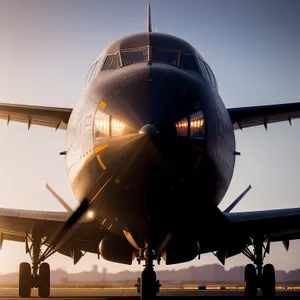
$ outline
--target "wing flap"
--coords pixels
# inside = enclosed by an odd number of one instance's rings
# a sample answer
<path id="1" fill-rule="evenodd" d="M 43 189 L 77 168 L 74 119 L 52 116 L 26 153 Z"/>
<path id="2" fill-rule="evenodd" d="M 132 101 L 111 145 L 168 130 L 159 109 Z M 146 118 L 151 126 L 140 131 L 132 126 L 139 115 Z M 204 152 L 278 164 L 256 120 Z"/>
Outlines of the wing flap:
<path id="1" fill-rule="evenodd" d="M 26 123 L 29 129 L 32 124 L 47 127 L 51 127 L 57 129 L 61 129 L 66 130 L 67 126 L 72 110 L 68 108 L 48 107 L 39 106 L 23 105 L 16 104 L 0 103 L 0 119 L 6 120 L 8 123 L 12 121 L 17 122 Z"/>
<path id="2" fill-rule="evenodd" d="M 281 104 L 261 106 L 244 107 L 227 109 L 232 121 L 234 130 L 263 125 L 267 128 L 267 124 L 280 122 L 287 121 L 291 122 L 291 120 L 300 118 L 300 103 L 289 103 L 285 104 Z"/>
<path id="3" fill-rule="evenodd" d="M 13 232 L 7 231 L 1 231 L 1 247 L 4 240 L 10 241 L 21 242 L 25 242 L 26 238 L 26 234 L 22 233 Z"/>

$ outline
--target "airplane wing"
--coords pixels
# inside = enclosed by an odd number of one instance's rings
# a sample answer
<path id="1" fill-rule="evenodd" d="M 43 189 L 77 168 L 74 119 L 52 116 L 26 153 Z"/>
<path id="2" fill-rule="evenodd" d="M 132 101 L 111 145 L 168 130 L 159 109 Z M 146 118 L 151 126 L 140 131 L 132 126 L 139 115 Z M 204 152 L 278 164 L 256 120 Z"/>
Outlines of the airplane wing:
<path id="1" fill-rule="evenodd" d="M 16 104 L 0 103 L 0 119 L 4 119 L 8 123 L 11 121 L 19 122 L 28 124 L 28 130 L 32 124 L 41 126 L 50 127 L 57 129 L 61 129 L 66 130 L 67 126 L 72 111 L 73 110 L 69 108 L 47 107 L 40 106 L 22 105 Z"/>
<path id="2" fill-rule="evenodd" d="M 203 235 L 203 231 L 198 237 L 200 245 L 201 245 L 200 252 L 204 253 L 213 252 L 224 266 L 226 258 L 228 258 L 240 254 L 253 244 L 253 239 L 258 237 L 263 239 L 266 242 L 277 242 L 281 241 L 286 249 L 287 251 L 289 248 L 289 241 L 292 240 L 300 239 L 300 208 L 293 208 L 289 209 L 282 209 L 248 212 L 223 213 L 218 209 L 218 214 L 214 217 L 215 227 L 210 227 L 207 234 Z"/>
<path id="3" fill-rule="evenodd" d="M 6 240 L 20 242 L 26 242 L 34 229 L 38 229 L 45 239 L 45 245 L 47 245 L 47 238 L 50 238 L 55 231 L 66 221 L 69 216 L 69 212 L 50 212 L 12 209 L 0 208 L 0 248 L 2 248 L 3 241 Z M 85 252 L 95 253 L 99 254 L 98 246 L 102 238 L 112 233 L 109 232 L 102 227 L 96 219 L 91 221 L 82 221 L 76 228 L 68 240 L 58 250 L 59 253 L 73 258 L 75 265 Z"/>
<path id="4" fill-rule="evenodd" d="M 290 240 L 300 239 L 300 208 L 294 208 L 290 209 L 283 209 L 249 212 L 223 213 L 228 222 L 224 227 L 223 238 L 221 237 L 219 241 L 213 244 L 205 250 L 211 252 L 216 251 L 214 254 L 216 255 L 222 264 L 225 264 L 225 259 L 229 257 L 234 256 L 244 251 L 247 247 L 252 245 L 252 240 L 258 237 L 267 242 L 275 242 L 282 241 L 285 248 L 288 250 Z M 227 235 L 229 231 L 231 235 Z"/>
<path id="5" fill-rule="evenodd" d="M 259 236 L 263 236 L 272 241 L 285 241 L 294 239 L 298 239 L 300 236 L 300 208 L 293 208 L 289 209 L 285 209 L 269 210 L 253 212 L 245 212 L 223 213 L 237 231 L 238 230 L 240 235 L 248 236 L 252 237 Z"/>
<path id="6" fill-rule="evenodd" d="M 273 123 L 285 121 L 289 121 L 291 125 L 291 120 L 294 119 L 300 118 L 300 102 L 296 103 L 292 103 L 271 105 L 261 106 L 252 106 L 248 107 L 232 108 L 228 109 L 232 122 L 234 130 L 247 128 L 255 126 L 264 125 L 267 130 L 268 123 Z"/>

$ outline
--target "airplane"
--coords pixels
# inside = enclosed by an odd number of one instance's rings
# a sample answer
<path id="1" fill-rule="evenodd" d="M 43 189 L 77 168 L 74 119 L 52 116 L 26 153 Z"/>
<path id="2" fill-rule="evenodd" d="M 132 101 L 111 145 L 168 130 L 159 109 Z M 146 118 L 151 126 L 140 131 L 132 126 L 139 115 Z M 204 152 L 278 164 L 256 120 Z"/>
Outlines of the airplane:
<path id="1" fill-rule="evenodd" d="M 65 147 L 60 154 L 65 156 L 68 179 L 79 204 L 73 211 L 48 184 L 49 190 L 65 208 L 67 212 L 32 211 L 0 208 L 0 247 L 4 240 L 24 242 L 26 251 L 30 255 L 31 263 L 23 262 L 19 268 L 19 296 L 30 297 L 32 288 L 38 288 L 39 297 L 50 297 L 50 266 L 45 261 L 48 257 L 57 252 L 72 258 L 75 265 L 87 251 L 112 262 L 131 265 L 134 260 L 145 265 L 136 285 L 141 300 L 154 299 L 159 291 L 161 285 L 154 270 L 154 263 L 160 264 L 162 258 L 169 265 L 191 261 L 205 253 L 213 253 L 223 265 L 227 258 L 243 253 L 253 262 L 245 267 L 245 296 L 256 296 L 260 287 L 263 296 L 275 296 L 275 270 L 272 264 L 264 264 L 264 256 L 270 252 L 270 242 L 282 241 L 285 248 L 289 250 L 289 240 L 300 239 L 300 208 L 231 213 L 231 211 L 250 189 L 251 185 L 223 212 L 218 207 L 230 185 L 234 170 L 236 155 L 235 131 L 262 125 L 267 129 L 268 124 L 300 118 L 300 103 L 292 103 L 232 108 L 226 108 L 219 94 L 216 78 L 210 66 L 192 45 L 179 37 L 152 31 L 150 4 L 147 5 L 147 31 L 126 36 L 109 44 L 90 67 L 81 96 L 74 108 L 47 107 L 0 103 L 0 118 L 8 122 L 15 121 L 27 124 L 28 128 L 35 125 L 65 130 Z"/>

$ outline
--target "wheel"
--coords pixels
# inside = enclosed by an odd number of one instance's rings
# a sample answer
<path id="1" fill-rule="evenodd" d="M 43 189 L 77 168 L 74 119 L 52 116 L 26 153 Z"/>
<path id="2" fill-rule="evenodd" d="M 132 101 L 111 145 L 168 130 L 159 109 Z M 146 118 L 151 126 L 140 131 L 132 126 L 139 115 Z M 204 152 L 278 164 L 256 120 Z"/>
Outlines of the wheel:
<path id="1" fill-rule="evenodd" d="M 156 291 L 157 287 L 156 286 L 156 274 L 154 270 L 149 269 L 145 269 L 142 273 L 141 276 L 140 295 L 140 299 L 143 300 L 150 300 L 155 298 L 156 296 Z"/>
<path id="2" fill-rule="evenodd" d="M 276 287 L 275 272 L 274 266 L 272 264 L 268 264 L 263 267 L 262 285 L 262 296 L 266 296 L 273 297 L 275 296 Z"/>
<path id="3" fill-rule="evenodd" d="M 244 290 L 245 296 L 249 296 L 251 297 L 256 296 L 257 292 L 257 284 L 256 269 L 254 265 L 253 264 L 249 264 L 245 266 L 244 281 Z"/>
<path id="4" fill-rule="evenodd" d="M 156 293 L 159 293 L 161 285 L 159 280 L 157 280 L 156 283 Z"/>
<path id="5" fill-rule="evenodd" d="M 19 296 L 22 297 L 30 297 L 31 293 L 32 278 L 31 277 L 31 268 L 30 264 L 26 262 L 22 262 L 19 266 Z"/>
<path id="6" fill-rule="evenodd" d="M 137 278 L 137 284 L 136 282 L 135 287 L 137 287 L 137 293 L 140 293 L 141 279 L 142 278 Z"/>
<path id="7" fill-rule="evenodd" d="M 39 282 L 38 293 L 40 297 L 44 298 L 48 298 L 50 294 L 50 268 L 48 263 L 42 263 L 39 268 Z"/>

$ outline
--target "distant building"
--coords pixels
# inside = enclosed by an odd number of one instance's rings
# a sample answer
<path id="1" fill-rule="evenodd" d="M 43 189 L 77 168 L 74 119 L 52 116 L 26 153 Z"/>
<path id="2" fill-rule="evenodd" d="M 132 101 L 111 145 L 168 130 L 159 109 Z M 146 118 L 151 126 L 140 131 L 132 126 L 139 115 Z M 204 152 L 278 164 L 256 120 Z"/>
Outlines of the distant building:
<path id="1" fill-rule="evenodd" d="M 107 268 L 103 268 L 102 271 L 102 281 L 104 285 L 106 282 Z"/>
<path id="2" fill-rule="evenodd" d="M 98 273 L 98 265 L 94 264 L 92 267 L 92 272 L 94 273 Z"/>
<path id="3" fill-rule="evenodd" d="M 64 277 L 60 279 L 60 284 L 66 286 L 67 286 L 69 282 L 68 279 L 69 278 Z"/>

